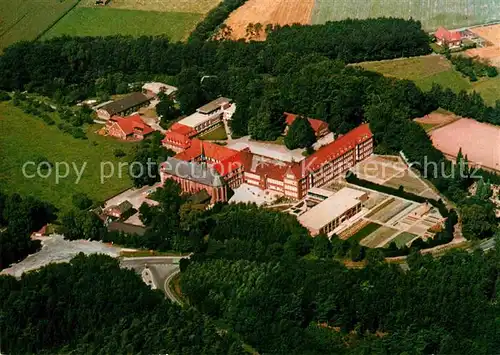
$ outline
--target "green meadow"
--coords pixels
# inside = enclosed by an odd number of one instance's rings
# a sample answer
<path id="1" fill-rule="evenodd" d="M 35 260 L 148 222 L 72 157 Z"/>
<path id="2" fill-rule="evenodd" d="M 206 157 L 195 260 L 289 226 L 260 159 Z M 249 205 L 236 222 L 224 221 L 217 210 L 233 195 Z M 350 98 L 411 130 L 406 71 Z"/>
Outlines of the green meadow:
<path id="1" fill-rule="evenodd" d="M 201 19 L 203 15 L 198 13 L 164 12 L 120 9 L 104 7 L 75 7 L 45 34 L 41 39 L 46 39 L 63 35 L 76 36 L 97 36 L 128 35 L 136 37 L 144 35 L 166 35 L 173 41 L 178 41 L 186 38 L 189 33 Z"/>
<path id="2" fill-rule="evenodd" d="M 118 163 L 130 160 L 132 149 L 136 143 L 122 142 L 109 137 L 98 136 L 95 132 L 100 126 L 89 126 L 87 132 L 88 140 L 75 139 L 71 135 L 61 132 L 55 125 L 51 126 L 46 125 L 40 118 L 26 114 L 20 109 L 7 102 L 1 102 L 0 107 L 0 150 L 2 159 L 0 161 L 0 190 L 9 193 L 18 193 L 24 195 L 31 195 L 50 202 L 62 210 L 68 210 L 72 205 L 72 195 L 78 192 L 86 193 L 89 197 L 97 201 L 103 201 L 132 186 L 126 166 L 121 166 L 122 178 L 118 173 Z M 30 161 L 39 161 L 43 157 L 53 164 L 52 174 L 45 178 L 38 176 L 31 178 L 23 175 L 23 165 Z M 115 167 L 116 174 L 102 183 L 100 178 L 101 162 L 108 161 Z M 69 164 L 68 176 L 56 183 L 55 168 L 57 162 Z M 114 157 L 114 149 L 121 149 L 128 155 L 120 159 Z M 26 166 L 26 173 L 31 176 L 37 172 L 32 164 Z M 84 168 L 78 183 L 78 173 L 74 171 L 75 166 L 79 172 Z M 60 174 L 64 175 L 66 169 L 60 164 Z M 40 170 L 45 176 L 50 170 Z"/>
<path id="3" fill-rule="evenodd" d="M 406 79 L 414 81 L 417 86 L 426 91 L 431 88 L 433 83 L 437 83 L 446 88 L 450 88 L 457 93 L 461 90 L 465 90 L 470 92 L 477 91 L 489 105 L 494 105 L 496 100 L 500 100 L 500 76 L 493 78 L 484 77 L 476 82 L 471 82 L 459 72 L 455 70 L 445 57 L 438 55 L 429 55 L 420 57 L 390 60 L 374 62 L 368 62 L 356 64 L 368 70 L 378 72 L 386 76 L 395 77 L 401 79 Z"/>
<path id="4" fill-rule="evenodd" d="M 34 40 L 79 2 L 79 0 L 39 0 L 35 1 L 19 0 L 2 0 L 0 3 L 0 52 L 5 48 L 15 42 L 25 40 Z"/>

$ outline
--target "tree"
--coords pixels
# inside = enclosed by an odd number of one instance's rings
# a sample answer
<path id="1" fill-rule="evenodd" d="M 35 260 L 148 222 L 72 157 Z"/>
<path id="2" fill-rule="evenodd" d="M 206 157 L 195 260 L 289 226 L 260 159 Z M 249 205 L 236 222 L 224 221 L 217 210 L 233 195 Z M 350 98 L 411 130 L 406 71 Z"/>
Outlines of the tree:
<path id="1" fill-rule="evenodd" d="M 0 90 L 0 101 L 9 101 L 11 98 L 9 94 L 7 92 Z"/>
<path id="2" fill-rule="evenodd" d="M 61 217 L 61 226 L 60 230 L 64 235 L 65 238 L 71 240 L 82 239 L 97 240 L 101 240 L 107 232 L 100 218 L 95 213 L 87 211 L 77 211 L 71 210 Z"/>
<path id="3" fill-rule="evenodd" d="M 310 123 L 307 118 L 299 115 L 293 122 L 289 127 L 288 131 L 285 137 L 285 144 L 288 149 L 305 148 L 312 146 L 316 142 L 316 138 L 314 130 L 312 128 Z"/>
<path id="4" fill-rule="evenodd" d="M 77 193 L 72 195 L 72 202 L 74 206 L 78 208 L 80 210 L 86 210 L 90 208 L 92 206 L 93 202 L 85 193 Z"/>
<path id="5" fill-rule="evenodd" d="M 332 247 L 329 239 L 326 235 L 322 234 L 320 234 L 313 239 L 313 247 L 312 251 L 314 255 L 321 259 L 327 258 L 331 257 Z"/>
<path id="6" fill-rule="evenodd" d="M 175 103 L 172 98 L 163 93 L 160 96 L 160 102 L 156 106 L 156 110 L 157 114 L 163 122 L 167 122 L 176 119 L 179 115 L 179 110 L 175 107 Z"/>
<path id="7" fill-rule="evenodd" d="M 495 209 L 492 203 L 488 201 L 482 204 L 474 204 L 466 205 L 461 209 L 462 215 L 462 222 L 463 226 L 462 229 L 464 236 L 468 239 L 482 239 L 490 237 L 495 233 L 498 228 L 496 220 Z"/>
<path id="8" fill-rule="evenodd" d="M 283 111 L 266 101 L 263 101 L 256 115 L 251 118 L 248 123 L 248 133 L 251 135 L 252 139 L 267 141 L 271 141 L 276 139 L 280 136 L 284 126 L 284 120 Z"/>

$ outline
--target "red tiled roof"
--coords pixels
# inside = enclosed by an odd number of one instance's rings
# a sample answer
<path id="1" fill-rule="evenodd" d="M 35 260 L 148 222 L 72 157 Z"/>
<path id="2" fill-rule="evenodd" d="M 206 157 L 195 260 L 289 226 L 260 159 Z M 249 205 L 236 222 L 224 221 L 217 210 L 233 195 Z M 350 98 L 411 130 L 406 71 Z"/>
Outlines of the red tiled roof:
<path id="1" fill-rule="evenodd" d="M 267 163 L 269 164 L 261 164 L 256 167 L 254 171 L 250 171 L 248 172 L 254 173 L 262 177 L 262 176 L 266 176 L 268 178 L 274 179 L 276 180 L 283 181 L 284 177 L 287 172 L 289 168 L 289 165 L 281 165 L 271 164 Z"/>
<path id="2" fill-rule="evenodd" d="M 440 27 L 436 32 L 434 35 L 437 39 L 442 40 L 449 42 L 460 41 L 462 38 L 461 34 L 457 31 L 455 31 L 451 32 L 444 28 L 445 27 Z"/>
<path id="3" fill-rule="evenodd" d="M 197 131 L 191 127 L 185 125 L 180 123 L 176 122 L 168 129 L 171 131 L 173 131 L 181 134 L 186 136 L 190 138 L 198 133 L 197 132 Z"/>
<path id="4" fill-rule="evenodd" d="M 139 114 L 135 114 L 127 117 L 113 116 L 110 120 L 111 122 L 115 122 L 122 130 L 127 136 L 133 134 L 137 130 L 141 131 L 142 135 L 146 135 L 152 133 L 154 130 L 143 121 Z"/>
<path id="5" fill-rule="evenodd" d="M 327 126 L 327 123 L 319 119 L 307 118 L 309 122 L 315 133 L 317 133 L 326 126 Z M 299 115 L 285 112 L 286 122 L 286 123 L 289 127 L 295 120 Z"/>
<path id="6" fill-rule="evenodd" d="M 191 146 L 186 150 L 176 155 L 175 158 L 186 161 L 191 161 L 204 154 L 206 158 L 220 162 L 227 159 L 232 156 L 238 153 L 238 151 L 222 146 L 209 142 L 202 141 L 196 138 L 191 141 Z"/>
<path id="7" fill-rule="evenodd" d="M 325 163 L 331 161 L 339 156 L 352 149 L 357 145 L 365 141 L 373 136 L 368 124 L 362 124 L 347 133 L 331 143 L 321 148 L 303 161 L 302 162 L 293 164 L 290 168 L 290 172 L 294 174 L 297 179 L 303 177 L 308 173 L 316 170 Z"/>
<path id="8" fill-rule="evenodd" d="M 169 130 L 165 133 L 165 137 L 162 141 L 162 143 L 167 143 L 175 145 L 180 147 L 184 149 L 186 149 L 190 146 L 191 142 L 191 140 L 186 136 L 178 132 Z"/>
<path id="9" fill-rule="evenodd" d="M 214 169 L 222 176 L 225 176 L 235 170 L 241 167 L 246 171 L 246 170 L 250 169 L 252 161 L 252 153 L 247 150 L 242 150 L 224 160 L 219 163 L 213 165 Z"/>

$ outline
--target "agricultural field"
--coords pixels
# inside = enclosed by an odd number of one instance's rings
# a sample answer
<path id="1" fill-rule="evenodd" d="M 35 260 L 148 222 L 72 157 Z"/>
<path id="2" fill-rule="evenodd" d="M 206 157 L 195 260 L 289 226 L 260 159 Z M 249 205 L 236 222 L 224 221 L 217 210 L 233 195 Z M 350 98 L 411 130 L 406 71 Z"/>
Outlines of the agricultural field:
<path id="1" fill-rule="evenodd" d="M 476 27 L 470 30 L 472 32 L 486 41 L 488 45 L 484 47 L 471 49 L 465 52 L 470 56 L 474 57 L 477 56 L 483 59 L 487 60 L 492 64 L 496 66 L 500 66 L 500 25 L 496 25 Z"/>
<path id="2" fill-rule="evenodd" d="M 445 57 L 438 55 L 430 55 L 419 57 L 361 63 L 358 65 L 367 70 L 378 72 L 386 76 L 393 77 L 400 79 L 406 79 L 414 81 L 418 87 L 425 91 L 430 90 L 434 82 L 444 87 L 448 87 L 457 92 L 461 90 L 467 90 L 472 89 L 469 81 L 453 68 L 451 64 Z"/>
<path id="3" fill-rule="evenodd" d="M 0 120 L 2 128 L 0 132 L 0 149 L 2 156 L 0 163 L 0 189 L 8 193 L 17 193 L 34 196 L 52 203 L 64 211 L 72 207 L 71 199 L 73 194 L 80 192 L 85 193 L 94 200 L 102 201 L 132 186 L 125 166 L 122 170 L 122 178 L 118 176 L 118 163 L 130 161 L 130 154 L 135 144 L 111 139 L 107 137 L 101 137 L 94 133 L 99 127 L 89 126 L 87 134 L 88 140 L 75 139 L 71 135 L 63 133 L 55 126 L 48 126 L 40 119 L 26 114 L 9 103 L 4 102 L 0 104 Z M 79 182 L 75 184 L 78 174 L 71 167 L 68 177 L 56 183 L 54 174 L 45 179 L 39 177 L 29 178 L 25 177 L 22 171 L 23 164 L 28 161 L 38 161 L 42 156 L 54 165 L 59 162 L 75 163 L 79 171 L 86 161 L 87 164 Z M 101 162 L 109 161 L 115 168 L 116 174 L 101 184 L 100 178 Z M 114 149 L 120 149 L 127 153 L 126 157 L 119 159 L 114 157 Z M 36 169 L 30 168 L 27 173 L 32 174 Z"/>
<path id="4" fill-rule="evenodd" d="M 134 10 L 164 12 L 183 12 L 205 14 L 220 3 L 222 0 L 175 0 L 177 1 L 169 0 L 112 0 L 104 7 L 108 8 Z M 95 7 L 95 0 L 81 0 L 78 6 L 83 7 Z"/>
<path id="5" fill-rule="evenodd" d="M 456 92 L 463 90 L 470 92 L 475 91 L 481 95 L 487 104 L 494 105 L 496 100 L 500 100 L 500 76 L 492 78 L 485 77 L 480 79 L 476 82 L 471 82 L 460 73 L 453 68 L 451 64 L 443 57 L 439 55 L 429 55 L 420 57 L 390 60 L 375 62 L 368 62 L 357 64 L 361 67 L 368 70 L 378 72 L 386 76 L 395 78 L 412 80 L 420 88 L 425 91 L 430 90 L 433 83 L 439 84 L 445 88 L 449 88 Z"/>
<path id="6" fill-rule="evenodd" d="M 267 24 L 277 24 L 282 25 L 298 23 L 303 24 L 310 24 L 311 15 L 314 5 L 314 0 L 248 0 L 245 4 L 233 12 L 225 22 L 232 30 L 232 38 L 235 39 L 247 38 L 247 27 L 249 23 L 260 23 L 262 26 L 262 31 L 257 35 L 252 37 L 253 40 L 265 40 L 265 28 Z"/>
<path id="7" fill-rule="evenodd" d="M 173 41 L 183 40 L 202 18 L 203 14 L 195 13 L 147 11 L 140 11 L 103 7 L 76 7 L 64 17 L 41 38 L 45 39 L 64 35 L 79 36 L 98 36 L 121 35 L 141 36 L 142 35 L 166 35 Z"/>
<path id="8" fill-rule="evenodd" d="M 430 1 L 418 0 L 414 1 L 404 0 L 373 0 L 369 1 L 364 0 L 341 1 L 337 0 L 316 0 L 312 15 L 312 23 L 317 24 L 349 18 L 390 17 L 413 18 L 422 22 L 423 27 L 427 30 L 433 30 L 440 26 L 451 28 L 456 28 L 485 23 L 498 19 L 497 15 L 500 11 L 500 0 L 440 0 Z"/>
<path id="9" fill-rule="evenodd" d="M 466 154 L 470 163 L 482 166 L 489 169 L 500 170 L 500 153 L 498 149 L 498 142 L 500 142 L 500 129 L 496 126 L 475 121 L 475 120 L 463 118 L 452 123 L 440 128 L 434 130 L 430 132 L 431 139 L 435 147 L 451 158 L 456 157 L 460 148 L 465 156 Z"/>
<path id="10" fill-rule="evenodd" d="M 16 0 L 5 0 L 0 2 L 0 52 L 12 43 L 23 40 L 34 40 L 57 21 L 62 16 L 78 3 L 78 0 L 40 0 L 36 1 Z"/>

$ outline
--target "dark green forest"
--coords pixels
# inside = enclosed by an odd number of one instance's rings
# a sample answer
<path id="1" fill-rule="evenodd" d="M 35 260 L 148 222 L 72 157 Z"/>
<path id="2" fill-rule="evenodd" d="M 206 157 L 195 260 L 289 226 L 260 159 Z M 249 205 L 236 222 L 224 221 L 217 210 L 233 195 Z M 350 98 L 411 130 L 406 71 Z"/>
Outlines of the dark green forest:
<path id="1" fill-rule="evenodd" d="M 19 281 L 12 277 L 0 276 L 0 335 L 2 352 L 9 354 L 168 354 L 244 354 L 241 342 L 219 332 L 212 321 L 192 308 L 184 310 L 166 300 L 160 291 L 152 291 L 133 271 L 120 269 L 118 261 L 106 256 L 95 255 L 87 257 L 81 254 L 65 264 L 53 264 L 24 276 Z"/>
<path id="2" fill-rule="evenodd" d="M 188 202 L 176 184 L 167 184 L 155 197 L 160 203 L 157 208 L 141 207 L 141 217 L 148 227 L 144 237 L 108 233 L 90 213 L 78 210 L 60 218 L 68 238 L 84 237 L 149 248 L 185 250 L 196 253 L 182 265 L 181 286 L 187 302 L 184 310 L 165 302 L 161 294 L 149 290 L 134 273 L 118 269 L 117 262 L 105 257 L 78 257 L 67 265 L 53 265 L 19 279 L 0 277 L 0 329 L 2 351 L 9 353 L 140 354 L 162 353 L 185 354 L 241 354 L 243 342 L 266 354 L 495 354 L 500 347 L 498 296 L 500 253 L 454 252 L 435 260 L 408 249 L 408 270 L 384 263 L 381 250 L 368 250 L 322 236 L 312 239 L 292 216 L 251 206 L 217 204 L 207 212 Z M 222 95 L 232 98 L 238 107 L 231 124 L 236 136 L 256 132 L 271 140 L 283 129 L 282 113 L 286 111 L 326 121 L 333 132 L 341 134 L 366 121 L 375 135 L 377 153 L 404 153 L 417 169 L 424 171 L 424 163 L 430 161 L 444 168 L 426 170 L 426 176 L 443 194 L 457 205 L 466 237 L 474 240 L 498 235 L 498 223 L 492 213 L 487 187 L 471 198 L 466 190 L 474 180 L 464 156 L 453 166 L 432 144 L 424 130 L 412 120 L 440 107 L 485 122 L 500 124 L 500 102 L 489 108 L 478 94 L 457 93 L 434 86 L 429 93 L 421 91 L 413 82 L 388 78 L 347 64 L 430 53 L 429 39 L 417 21 L 394 19 L 349 20 L 313 26 L 290 26 L 270 29 L 267 42 L 210 40 L 222 17 L 216 13 L 185 43 L 172 43 L 161 37 L 58 38 L 42 42 L 22 42 L 7 48 L 0 58 L 0 90 L 26 90 L 49 96 L 66 105 L 88 97 L 113 94 L 129 83 L 169 75 L 179 90 L 177 97 L 183 114 L 189 114 L 206 101 Z M 34 222 L 22 227 L 23 244 L 35 227 L 51 219 L 52 213 L 29 215 L 32 210 L 50 211 L 49 206 L 30 208 L 42 202 L 2 197 L 2 238 L 23 219 Z M 169 154 L 150 142 L 145 142 L 136 153 L 140 162 L 151 158 L 158 162 Z M 348 257 L 368 260 L 364 269 L 348 269 L 336 260 Z M 22 244 L 18 249 L 4 265 L 23 257 L 32 246 Z M 442 241 L 447 239 L 458 218 L 451 210 Z M 481 171 L 486 180 L 497 181 L 499 177 Z M 21 206 L 13 216 L 5 206 Z M 211 79 L 200 82 L 203 75 L 210 75 Z M 135 181 L 139 187 L 151 181 Z"/>

